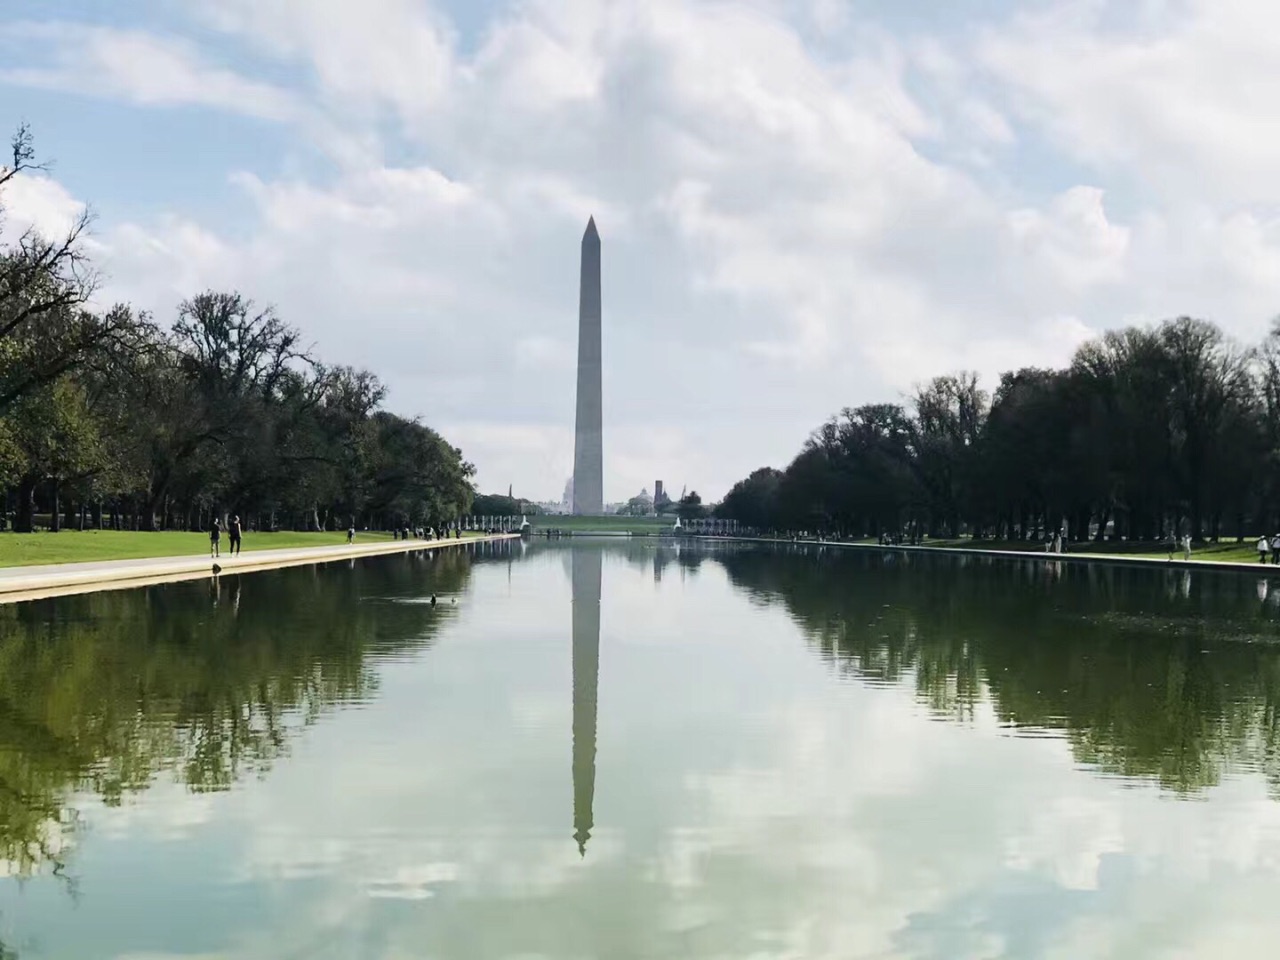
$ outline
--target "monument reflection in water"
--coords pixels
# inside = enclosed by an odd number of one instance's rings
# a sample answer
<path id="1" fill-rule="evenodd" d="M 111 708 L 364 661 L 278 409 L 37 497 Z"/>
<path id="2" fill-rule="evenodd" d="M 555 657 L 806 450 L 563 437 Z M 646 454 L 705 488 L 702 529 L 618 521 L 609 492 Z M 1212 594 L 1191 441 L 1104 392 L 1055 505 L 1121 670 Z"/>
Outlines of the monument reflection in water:
<path id="1" fill-rule="evenodd" d="M 602 551 L 595 549 L 578 549 L 573 552 L 571 560 L 572 612 L 572 651 L 573 741 L 574 833 L 580 855 L 585 855 L 586 844 L 593 826 L 600 633 L 600 613 L 602 566 Z"/>

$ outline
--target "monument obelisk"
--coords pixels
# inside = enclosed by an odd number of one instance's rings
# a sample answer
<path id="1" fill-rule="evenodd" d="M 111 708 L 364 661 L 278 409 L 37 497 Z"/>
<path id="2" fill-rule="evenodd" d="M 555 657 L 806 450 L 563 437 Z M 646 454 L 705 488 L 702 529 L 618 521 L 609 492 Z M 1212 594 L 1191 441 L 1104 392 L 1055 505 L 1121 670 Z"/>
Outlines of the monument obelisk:
<path id="1" fill-rule="evenodd" d="M 602 515 L 604 511 L 603 493 L 601 335 L 601 245 L 594 218 L 590 218 L 582 240 L 574 467 L 572 514 L 577 515 Z"/>

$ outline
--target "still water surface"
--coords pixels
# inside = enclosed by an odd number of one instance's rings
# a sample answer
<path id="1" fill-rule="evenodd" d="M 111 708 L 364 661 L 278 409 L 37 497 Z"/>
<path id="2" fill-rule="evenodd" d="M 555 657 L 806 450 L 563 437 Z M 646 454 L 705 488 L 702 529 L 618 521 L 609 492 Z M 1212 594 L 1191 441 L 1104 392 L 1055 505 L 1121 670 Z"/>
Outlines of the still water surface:
<path id="1" fill-rule="evenodd" d="M 520 543 L 370 560 L 0 607 L 0 958 L 694 958 L 1273 958 L 1280 938 L 1280 582 L 1249 576 L 856 553 L 580 541 L 572 546 Z"/>

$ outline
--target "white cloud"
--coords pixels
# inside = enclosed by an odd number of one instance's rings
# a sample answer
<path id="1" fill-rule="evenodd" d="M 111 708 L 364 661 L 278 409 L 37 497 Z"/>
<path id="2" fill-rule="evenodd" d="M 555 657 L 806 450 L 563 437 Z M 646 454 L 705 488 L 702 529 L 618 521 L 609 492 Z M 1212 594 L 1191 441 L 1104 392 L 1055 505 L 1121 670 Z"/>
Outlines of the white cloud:
<path id="1" fill-rule="evenodd" d="M 369 110 L 389 103 L 403 120 L 414 117 L 438 103 L 447 94 L 453 75 L 452 35 L 442 18 L 434 17 L 427 5 L 409 0 L 367 0 L 357 7 L 339 0 L 229 0 L 203 8 L 198 14 L 217 28 L 242 38 L 250 45 L 276 57 L 300 62 L 312 70 L 326 96 L 341 102 L 344 110 Z"/>
<path id="2" fill-rule="evenodd" d="M 978 46 L 978 60 L 1007 84 L 1023 116 L 1045 130 L 1062 151 L 1114 175 L 1121 175 L 1166 199 L 1211 197 L 1226 203 L 1276 202 L 1280 195 L 1273 169 L 1280 160 L 1280 119 L 1272 107 L 1280 93 L 1280 77 L 1273 68 L 1280 51 L 1280 34 L 1264 28 L 1274 11 L 1259 0 L 1190 0 L 1142 5 L 1086 0 L 1062 0 L 989 31 Z"/>
<path id="3" fill-rule="evenodd" d="M 50 239 L 64 236 L 84 212 L 85 206 L 61 184 L 50 177 L 23 173 L 14 177 L 5 184 L 0 202 L 0 244 L 11 244 L 27 231 L 32 229 Z"/>
<path id="4" fill-rule="evenodd" d="M 0 69 L 0 82 L 98 96 L 115 97 L 146 105 L 200 105 L 270 120 L 299 119 L 300 107 L 292 95 L 270 84 L 248 80 L 232 71 L 206 62 L 194 44 L 180 38 L 156 36 L 147 32 L 63 23 L 18 23 L 0 27 L 0 44 L 48 49 L 48 64 Z"/>
<path id="5" fill-rule="evenodd" d="M 1078 186 L 1055 198 L 1047 212 L 1036 210 L 1018 210 L 1009 215 L 1009 225 L 1016 246 L 1030 262 L 1040 262 L 1053 276 L 1059 289 L 1082 290 L 1099 283 L 1121 280 L 1124 276 L 1124 258 L 1129 246 L 1129 229 L 1109 223 L 1103 205 L 1103 192 L 1095 188 Z"/>
<path id="6" fill-rule="evenodd" d="M 1120 817 L 1113 807 L 1095 798 L 1070 797 L 1057 799 L 1034 811 L 1024 832 L 1009 838 L 1005 846 L 1007 866 L 1014 870 L 1034 871 L 1046 874 L 1060 887 L 1066 890 L 1096 890 L 1099 885 L 1099 869 L 1104 855 L 1124 853 L 1125 847 Z"/>
<path id="7" fill-rule="evenodd" d="M 981 138 L 1002 145 L 1009 145 L 1015 141 L 1016 136 L 1007 119 L 989 103 L 979 98 L 969 98 L 962 101 L 959 107 L 961 119 Z"/>

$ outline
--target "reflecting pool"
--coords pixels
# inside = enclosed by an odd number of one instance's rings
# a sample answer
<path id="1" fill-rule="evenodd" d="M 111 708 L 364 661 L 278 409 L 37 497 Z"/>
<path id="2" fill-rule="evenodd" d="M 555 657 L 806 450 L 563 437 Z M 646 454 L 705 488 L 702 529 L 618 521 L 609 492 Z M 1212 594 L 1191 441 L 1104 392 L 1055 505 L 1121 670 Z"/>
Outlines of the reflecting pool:
<path id="1" fill-rule="evenodd" d="M 1280 576 L 1228 574 L 843 550 L 581 539 L 571 543 L 511 542 L 0 606 L 0 958 L 121 958 L 556 958 L 1272 958 L 1280 937 Z"/>

